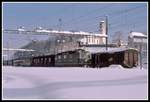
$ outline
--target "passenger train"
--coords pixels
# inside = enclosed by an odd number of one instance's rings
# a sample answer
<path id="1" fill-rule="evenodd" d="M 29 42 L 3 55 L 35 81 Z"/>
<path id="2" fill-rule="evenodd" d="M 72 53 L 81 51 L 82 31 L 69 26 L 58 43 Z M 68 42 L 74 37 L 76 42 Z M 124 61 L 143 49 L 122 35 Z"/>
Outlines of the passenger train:
<path id="1" fill-rule="evenodd" d="M 44 67 L 85 67 L 83 66 L 95 68 L 107 67 L 113 64 L 116 64 L 121 65 L 126 68 L 130 68 L 134 67 L 138 65 L 138 50 L 134 49 L 128 49 L 117 51 L 106 52 L 90 53 L 89 52 L 82 49 L 78 49 L 73 51 L 68 51 L 60 53 L 55 55 L 51 55 L 39 56 L 29 58 L 21 59 L 17 59 L 13 60 L 13 65 L 16 66 L 27 66 Z"/>

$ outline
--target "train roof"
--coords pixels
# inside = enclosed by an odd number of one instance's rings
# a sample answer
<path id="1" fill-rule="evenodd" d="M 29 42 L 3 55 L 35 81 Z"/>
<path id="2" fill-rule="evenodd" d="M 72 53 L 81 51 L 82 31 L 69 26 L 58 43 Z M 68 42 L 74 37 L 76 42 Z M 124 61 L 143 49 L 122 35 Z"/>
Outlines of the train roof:
<path id="1" fill-rule="evenodd" d="M 83 49 L 76 49 L 74 50 L 70 50 L 58 53 L 57 55 L 64 53 L 71 53 L 79 51 L 86 51 Z"/>
<path id="2" fill-rule="evenodd" d="M 107 51 L 105 47 L 101 48 L 102 47 L 97 47 L 93 48 L 95 47 L 89 48 L 91 47 L 87 48 L 89 47 L 85 48 L 85 51 L 87 51 L 91 53 L 111 53 L 124 51 L 129 50 L 134 50 L 139 51 L 137 49 L 133 48 L 108 48 L 108 49 Z"/>
<path id="3" fill-rule="evenodd" d="M 113 48 L 109 47 L 107 51 L 105 47 L 85 47 L 83 48 L 72 50 L 66 51 L 59 53 L 58 54 L 58 55 L 64 53 L 70 53 L 78 51 L 85 51 L 93 54 L 96 53 L 111 53 L 124 51 L 129 50 L 134 50 L 139 51 L 137 49 L 133 48 L 118 48 L 114 47 L 116 48 L 111 47 Z"/>
<path id="4" fill-rule="evenodd" d="M 133 50 L 138 51 L 137 49 L 133 48 L 108 48 L 108 49 L 107 51 L 105 47 L 86 47 L 84 48 L 83 48 L 72 50 L 65 51 L 57 54 L 55 55 L 59 55 L 65 53 L 73 53 L 77 51 L 83 51 L 88 52 L 92 54 L 99 53 L 111 53 L 125 51 L 129 50 Z M 54 56 L 54 54 L 50 55 L 46 55 L 40 56 L 35 56 L 34 58 L 38 57 L 49 56 Z"/>

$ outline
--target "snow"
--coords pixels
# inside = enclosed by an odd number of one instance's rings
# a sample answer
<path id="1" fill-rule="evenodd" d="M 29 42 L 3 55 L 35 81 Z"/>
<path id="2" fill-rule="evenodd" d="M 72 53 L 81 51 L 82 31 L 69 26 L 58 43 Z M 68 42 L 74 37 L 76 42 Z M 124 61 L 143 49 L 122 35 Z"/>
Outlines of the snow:
<path id="1" fill-rule="evenodd" d="M 142 33 L 138 32 L 131 32 L 129 35 L 131 38 L 135 36 L 144 37 L 148 37 Z"/>
<path id="2" fill-rule="evenodd" d="M 36 50 L 28 49 L 20 49 L 8 48 L 3 48 L 3 50 L 8 51 L 34 51 Z"/>
<path id="3" fill-rule="evenodd" d="M 147 99 L 148 97 L 148 93 L 147 76 L 148 70 L 146 69 L 132 68 L 134 69 L 126 69 L 120 66 L 116 65 L 111 65 L 110 67 L 102 68 L 95 68 L 73 67 L 66 67 L 68 68 L 62 67 L 19 67 L 7 66 L 3 66 L 3 78 L 2 76 L 3 82 L 3 99 L 58 99 Z"/>

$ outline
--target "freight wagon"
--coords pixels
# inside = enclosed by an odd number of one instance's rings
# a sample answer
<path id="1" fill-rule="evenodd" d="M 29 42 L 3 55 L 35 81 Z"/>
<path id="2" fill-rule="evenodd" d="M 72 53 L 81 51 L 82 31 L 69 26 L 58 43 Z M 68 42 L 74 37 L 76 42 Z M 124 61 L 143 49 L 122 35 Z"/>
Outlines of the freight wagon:
<path id="1" fill-rule="evenodd" d="M 135 49 L 125 49 L 123 50 L 118 50 L 103 52 L 95 53 L 91 54 L 91 62 L 90 67 L 108 67 L 110 65 L 115 64 L 122 65 L 124 67 L 129 68 L 134 67 L 138 65 L 138 51 Z"/>

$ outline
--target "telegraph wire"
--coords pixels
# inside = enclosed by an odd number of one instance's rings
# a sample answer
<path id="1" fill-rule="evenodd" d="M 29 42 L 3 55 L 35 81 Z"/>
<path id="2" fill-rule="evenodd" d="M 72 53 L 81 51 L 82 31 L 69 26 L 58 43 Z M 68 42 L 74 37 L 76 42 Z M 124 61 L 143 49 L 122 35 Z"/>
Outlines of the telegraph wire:
<path id="1" fill-rule="evenodd" d="M 121 14 L 126 13 L 132 11 L 133 11 L 140 8 L 144 7 L 146 6 L 141 5 L 143 6 L 136 6 L 136 7 L 123 10 L 117 11 L 118 12 L 113 12 L 106 14 L 109 15 L 110 17 L 110 15 L 113 17 L 117 16 Z M 81 21 L 88 20 L 101 17 L 102 16 L 106 16 L 104 15 L 105 14 L 93 17 L 86 19 L 85 19 Z M 73 22 L 76 20 L 80 21 L 79 18 L 78 19 L 74 19 Z M 72 23 L 69 22 L 69 24 L 67 24 L 67 26 Z M 66 25 L 65 22 L 63 26 Z M 113 14 L 114 16 L 112 16 Z M 80 17 L 82 17 L 81 15 Z M 89 15 L 89 14 L 88 13 L 88 15 Z M 86 17 L 87 17 L 87 16 L 86 15 Z"/>
<path id="2" fill-rule="evenodd" d="M 111 5 L 106 5 L 103 7 L 101 7 L 90 11 L 86 14 L 81 15 L 75 18 L 73 18 L 63 23 L 63 26 L 67 26 L 70 25 L 70 22 L 80 21 L 81 17 L 82 18 L 88 17 L 90 13 L 95 13 L 95 11 L 100 10 L 104 10 L 105 8 L 108 9 L 106 7 L 110 8 L 111 7 L 115 5 L 109 6 Z M 87 17 L 87 15 L 88 15 L 88 16 Z M 55 26 L 56 26 L 56 25 L 55 24 Z"/>

